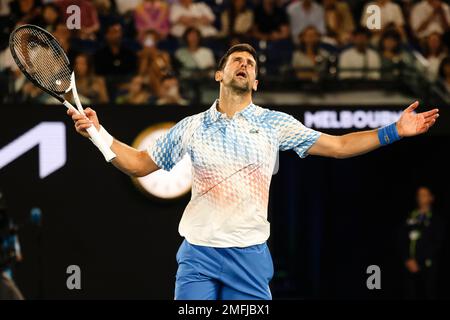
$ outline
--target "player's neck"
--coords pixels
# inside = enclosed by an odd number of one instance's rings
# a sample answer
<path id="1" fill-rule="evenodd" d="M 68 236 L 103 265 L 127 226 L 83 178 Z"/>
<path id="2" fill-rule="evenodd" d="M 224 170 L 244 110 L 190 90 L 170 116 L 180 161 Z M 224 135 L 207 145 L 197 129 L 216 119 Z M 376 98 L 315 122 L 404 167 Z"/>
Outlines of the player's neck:
<path id="1" fill-rule="evenodd" d="M 235 113 L 240 111 L 246 108 L 252 101 L 251 91 L 247 94 L 239 95 L 229 92 L 228 93 L 221 90 L 219 97 L 219 101 L 217 105 L 217 110 L 222 113 L 226 114 L 228 118 L 232 118 Z"/>

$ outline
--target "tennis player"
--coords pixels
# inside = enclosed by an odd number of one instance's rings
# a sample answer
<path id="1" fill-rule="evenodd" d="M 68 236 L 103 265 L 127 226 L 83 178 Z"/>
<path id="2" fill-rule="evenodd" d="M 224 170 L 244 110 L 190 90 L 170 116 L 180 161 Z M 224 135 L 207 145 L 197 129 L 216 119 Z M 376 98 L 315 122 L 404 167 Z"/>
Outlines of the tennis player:
<path id="1" fill-rule="evenodd" d="M 219 63 L 214 79 L 220 84 L 219 97 L 208 110 L 185 118 L 179 122 L 145 151 L 139 151 L 115 139 L 101 126 L 94 110 L 87 108 L 85 116 L 68 111 L 75 123 L 76 131 L 87 138 L 86 128 L 94 124 L 117 155 L 113 163 L 118 169 L 131 176 L 142 177 L 160 169 L 171 170 L 186 153 L 190 156 L 193 167 L 192 197 L 185 210 L 179 226 L 179 233 L 184 239 L 176 255 L 178 265 L 175 288 L 175 299 L 219 299 L 223 300 L 240 299 L 272 299 L 269 284 L 274 272 L 271 256 L 266 243 L 270 233 L 267 212 L 269 187 L 278 152 L 293 149 L 302 159 L 309 154 L 337 158 L 345 158 L 363 154 L 406 137 L 424 133 L 434 124 L 438 116 L 438 109 L 420 113 L 414 112 L 419 102 L 413 103 L 405 109 L 398 121 L 379 129 L 352 133 L 340 136 L 333 136 L 310 129 L 288 114 L 260 107 L 252 103 L 252 92 L 257 90 L 257 63 L 255 49 L 247 44 L 238 44 L 229 49 Z"/>

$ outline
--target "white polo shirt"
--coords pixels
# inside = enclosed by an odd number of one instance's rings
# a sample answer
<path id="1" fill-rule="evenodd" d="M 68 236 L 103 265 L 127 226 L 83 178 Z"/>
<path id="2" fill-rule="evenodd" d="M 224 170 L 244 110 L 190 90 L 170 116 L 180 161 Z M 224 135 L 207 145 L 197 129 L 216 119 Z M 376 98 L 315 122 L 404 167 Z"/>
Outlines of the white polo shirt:
<path id="1" fill-rule="evenodd" d="M 183 214 L 179 227 L 179 232 L 189 242 L 193 244 L 214 247 L 244 247 L 264 243 L 270 235 L 270 225 L 267 219 L 267 214 L 270 183 L 278 152 L 292 149 L 302 158 L 307 155 L 307 151 L 320 136 L 320 132 L 308 128 L 288 114 L 267 109 L 251 104 L 230 118 L 216 109 L 217 100 L 209 110 L 184 118 L 148 148 L 148 153 L 159 167 L 168 171 L 187 153 L 191 157 L 193 178 L 192 197 Z"/>

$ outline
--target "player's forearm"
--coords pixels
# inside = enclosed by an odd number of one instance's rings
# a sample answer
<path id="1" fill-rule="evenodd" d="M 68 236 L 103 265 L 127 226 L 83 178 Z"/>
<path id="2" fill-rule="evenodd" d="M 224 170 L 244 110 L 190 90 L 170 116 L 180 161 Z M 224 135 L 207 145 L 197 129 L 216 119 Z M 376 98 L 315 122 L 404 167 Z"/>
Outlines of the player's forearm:
<path id="1" fill-rule="evenodd" d="M 133 177 L 140 177 L 145 176 L 159 169 L 150 157 L 146 151 L 141 151 L 131 147 L 115 139 L 114 140 L 111 146 L 112 151 L 116 154 L 116 158 L 111 162 L 114 166 L 124 173 Z"/>
<path id="2" fill-rule="evenodd" d="M 351 133 L 340 136 L 337 138 L 340 140 L 336 151 L 335 158 L 347 158 L 364 154 L 371 151 L 376 149 L 381 146 L 378 135 L 378 129 L 374 130 L 371 130 Z"/>

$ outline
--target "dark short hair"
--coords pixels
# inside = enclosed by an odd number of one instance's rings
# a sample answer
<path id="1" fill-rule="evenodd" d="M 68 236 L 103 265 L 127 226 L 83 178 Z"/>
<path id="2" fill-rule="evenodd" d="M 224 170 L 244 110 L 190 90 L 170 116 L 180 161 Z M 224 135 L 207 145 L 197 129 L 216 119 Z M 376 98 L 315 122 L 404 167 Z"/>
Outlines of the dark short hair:
<path id="1" fill-rule="evenodd" d="M 371 37 L 371 33 L 368 28 L 366 28 L 361 26 L 357 28 L 353 31 L 353 36 L 360 35 L 364 35 L 369 38 Z"/>
<path id="2" fill-rule="evenodd" d="M 439 66 L 439 76 L 440 78 L 444 78 L 445 77 L 444 70 L 445 66 L 449 64 L 450 64 L 450 56 L 448 56 L 444 58 L 441 62 Z"/>
<path id="3" fill-rule="evenodd" d="M 235 45 L 228 49 L 228 50 L 220 60 L 217 69 L 219 71 L 223 70 L 227 62 L 229 56 L 234 53 L 237 52 L 246 52 L 250 53 L 255 60 L 256 64 L 255 68 L 257 71 L 257 63 L 256 50 L 249 44 L 245 43 L 242 43 Z"/>
<path id="4" fill-rule="evenodd" d="M 187 39 L 188 35 L 192 32 L 195 32 L 197 35 L 201 43 L 202 39 L 202 35 L 199 29 L 195 27 L 187 27 L 182 36 L 182 40 L 183 39 L 185 43 L 187 43 Z"/>

